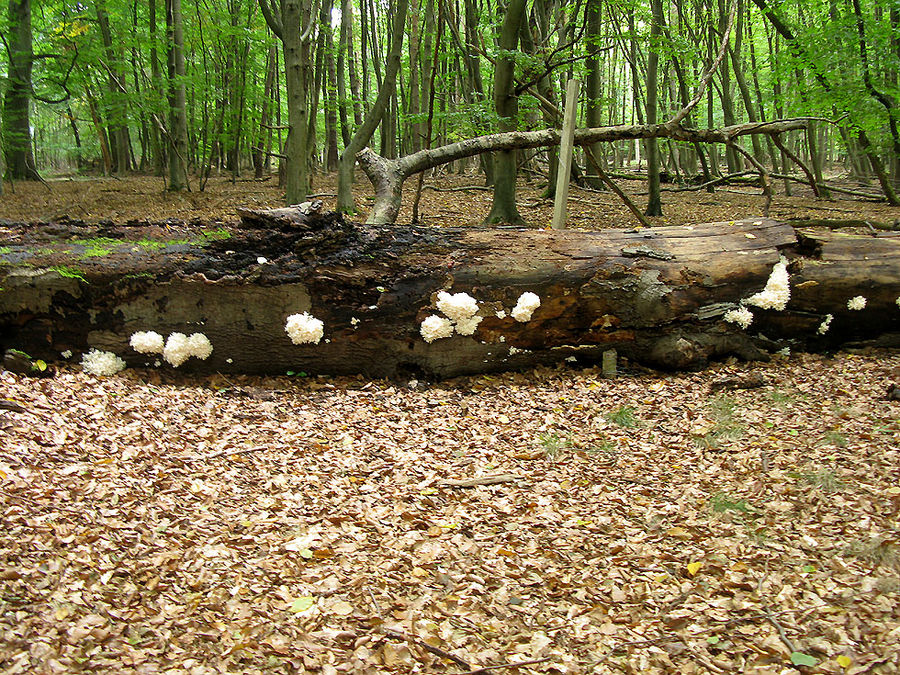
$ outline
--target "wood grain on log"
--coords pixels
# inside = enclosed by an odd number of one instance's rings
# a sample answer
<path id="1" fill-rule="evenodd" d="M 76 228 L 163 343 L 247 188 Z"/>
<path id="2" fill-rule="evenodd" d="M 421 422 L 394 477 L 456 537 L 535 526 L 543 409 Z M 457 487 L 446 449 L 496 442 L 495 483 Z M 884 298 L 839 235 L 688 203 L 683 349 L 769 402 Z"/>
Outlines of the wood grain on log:
<path id="1" fill-rule="evenodd" d="M 566 231 L 353 225 L 334 214 L 309 215 L 295 228 L 279 209 L 275 229 L 260 228 L 268 212 L 247 212 L 253 226 L 235 229 L 228 240 L 175 243 L 148 254 L 133 243 L 144 234 L 141 227 L 124 228 L 122 244 L 105 257 L 77 257 L 64 227 L 14 229 L 0 264 L 0 347 L 18 347 L 39 358 L 56 358 L 64 350 L 110 349 L 135 367 L 155 360 L 129 348 L 129 336 L 137 331 L 205 333 L 215 349 L 207 361 L 190 360 L 180 368 L 191 372 L 306 373 L 361 373 L 375 377 L 422 373 L 442 377 L 525 367 L 570 360 L 593 364 L 608 349 L 635 361 L 667 368 L 700 368 L 713 358 L 733 354 L 746 359 L 766 358 L 769 349 L 785 346 L 819 348 L 900 333 L 900 234 L 856 237 L 803 231 L 766 219 L 636 230 Z M 419 332 L 421 322 L 436 311 L 437 292 L 466 292 L 479 302 L 480 323 L 472 336 L 456 335 L 426 344 Z M 762 288 L 782 254 L 790 260 L 792 298 L 785 312 L 754 310 L 755 320 L 747 331 L 722 320 L 725 313 Z M 294 345 L 284 331 L 286 316 L 307 311 L 324 322 L 324 337 L 319 344 Z M 515 321 L 509 313 L 525 290 L 538 294 L 542 303 L 528 322 Z M 868 298 L 866 311 L 849 311 L 846 301 L 857 294 Z M 829 333 L 823 336 L 816 331 L 827 314 L 835 316 Z"/>

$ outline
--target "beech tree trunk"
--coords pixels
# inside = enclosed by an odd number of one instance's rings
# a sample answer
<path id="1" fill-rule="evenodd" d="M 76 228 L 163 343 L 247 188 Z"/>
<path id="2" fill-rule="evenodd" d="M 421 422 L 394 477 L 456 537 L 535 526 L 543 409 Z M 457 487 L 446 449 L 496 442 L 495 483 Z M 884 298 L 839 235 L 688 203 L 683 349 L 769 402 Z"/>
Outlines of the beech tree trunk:
<path id="1" fill-rule="evenodd" d="M 636 362 L 669 369 L 695 369 L 723 356 L 765 360 L 776 349 L 831 349 L 849 341 L 900 342 L 900 232 L 852 236 L 797 229 L 766 219 L 636 230 L 595 231 L 371 226 L 349 224 L 336 214 L 317 215 L 312 204 L 306 216 L 297 208 L 242 212 L 244 225 L 222 241 L 173 242 L 150 255 L 136 242 L 161 228 L 104 226 L 101 235 L 123 241 L 106 256 L 85 258 L 79 241 L 98 235 L 97 229 L 63 224 L 10 227 L 0 269 L 0 348 L 18 348 L 38 358 L 55 359 L 66 349 L 81 353 L 91 348 L 113 351 L 133 366 L 152 365 L 157 356 L 138 354 L 128 344 L 135 331 L 205 333 L 215 349 L 207 361 L 189 360 L 180 371 L 207 372 L 364 374 L 371 377 L 418 375 L 445 377 L 569 361 L 590 365 L 611 349 Z M 471 337 L 457 334 L 426 343 L 419 330 L 424 319 L 440 313 L 435 303 L 439 291 L 467 293 L 478 301 L 481 320 Z M 791 298 L 784 312 L 751 307 L 754 318 L 747 330 L 723 320 L 726 313 L 763 288 L 782 255 L 789 260 Z M 283 329 L 288 315 L 307 312 L 324 323 L 324 336 L 318 344 L 293 344 Z M 528 321 L 518 322 L 510 312 L 523 292 L 537 293 L 541 302 Z M 863 311 L 848 310 L 847 301 L 859 294 L 867 299 Z M 829 331 L 818 331 L 831 314 Z"/>

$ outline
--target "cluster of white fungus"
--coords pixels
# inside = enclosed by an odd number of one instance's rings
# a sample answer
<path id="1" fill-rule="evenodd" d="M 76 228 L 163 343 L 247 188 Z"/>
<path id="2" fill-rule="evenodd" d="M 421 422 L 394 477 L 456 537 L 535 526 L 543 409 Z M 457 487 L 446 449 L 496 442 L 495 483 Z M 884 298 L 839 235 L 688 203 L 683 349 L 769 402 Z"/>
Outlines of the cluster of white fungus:
<path id="1" fill-rule="evenodd" d="M 784 310 L 790 298 L 789 275 L 787 271 L 787 261 L 783 257 L 774 267 L 768 279 L 764 290 L 751 296 L 742 302 L 765 309 Z"/>
<path id="2" fill-rule="evenodd" d="M 294 314 L 287 317 L 285 326 L 285 330 L 294 344 L 300 344 L 307 343 L 318 344 L 324 333 L 324 325 L 322 321 L 314 317 L 305 311 L 303 314 Z"/>
<path id="3" fill-rule="evenodd" d="M 833 320 L 833 315 L 829 313 L 825 317 L 819 326 L 817 330 L 817 334 L 823 335 L 829 331 L 830 325 Z"/>
<path id="4" fill-rule="evenodd" d="M 430 343 L 437 339 L 446 338 L 452 335 L 454 328 L 449 319 L 435 315 L 430 315 L 420 324 L 420 333 L 426 342 Z"/>
<path id="5" fill-rule="evenodd" d="M 723 317 L 726 322 L 735 323 L 745 330 L 750 326 L 753 320 L 753 315 L 751 311 L 745 307 L 742 306 L 738 308 L 727 311 Z"/>
<path id="6" fill-rule="evenodd" d="M 436 305 L 437 309 L 452 321 L 457 322 L 473 317 L 478 312 L 478 302 L 465 292 L 450 294 L 444 291 L 439 291 Z"/>
<path id="7" fill-rule="evenodd" d="M 212 353 L 212 346 L 206 336 L 200 333 L 195 333 L 190 336 L 177 332 L 169 335 L 162 352 L 163 358 L 174 367 L 178 367 L 192 356 L 204 360 Z"/>
<path id="8" fill-rule="evenodd" d="M 541 302 L 539 296 L 531 292 L 524 292 L 518 299 L 516 304 L 511 313 L 512 318 L 520 322 L 526 322 L 530 320 L 534 311 L 540 306 Z"/>
<path id="9" fill-rule="evenodd" d="M 847 307 L 849 310 L 853 310 L 857 311 L 862 310 L 866 307 L 867 303 L 867 299 L 862 296 L 856 296 L 847 301 Z"/>
<path id="10" fill-rule="evenodd" d="M 112 376 L 124 369 L 127 366 L 123 360 L 111 352 L 92 349 L 82 356 L 82 366 L 84 371 L 97 376 Z"/>
<path id="11" fill-rule="evenodd" d="M 147 354 L 155 353 L 162 354 L 163 358 L 174 367 L 178 367 L 191 357 L 195 357 L 204 360 L 212 354 L 213 348 L 207 336 L 201 333 L 195 333 L 189 336 L 179 332 L 171 333 L 165 341 L 159 333 L 152 331 L 140 331 L 132 334 L 129 342 L 131 347 L 137 352 Z"/>
<path id="12" fill-rule="evenodd" d="M 461 335 L 473 335 L 483 317 L 477 315 L 479 307 L 476 299 L 464 292 L 451 294 L 444 291 L 439 291 L 436 304 L 438 310 L 443 313 L 445 317 L 434 315 L 427 317 L 420 326 L 420 333 L 425 341 L 430 343 L 437 339 L 449 337 L 453 334 L 454 330 Z"/>
<path id="13" fill-rule="evenodd" d="M 132 334 L 130 338 L 130 346 L 136 351 L 140 353 L 162 353 L 165 344 L 162 335 L 153 331 L 140 331 Z"/>
<path id="14" fill-rule="evenodd" d="M 898 298 L 896 299 L 896 303 L 900 308 L 900 296 L 898 296 Z"/>

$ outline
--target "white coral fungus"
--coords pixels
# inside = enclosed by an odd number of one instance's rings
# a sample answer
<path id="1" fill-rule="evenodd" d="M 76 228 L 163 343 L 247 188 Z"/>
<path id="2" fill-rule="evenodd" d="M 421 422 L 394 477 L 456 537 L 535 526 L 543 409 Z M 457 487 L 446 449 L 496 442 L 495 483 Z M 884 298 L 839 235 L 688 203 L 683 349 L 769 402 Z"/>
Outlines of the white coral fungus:
<path id="1" fill-rule="evenodd" d="M 524 292 L 518 299 L 516 304 L 511 313 L 512 318 L 520 322 L 526 322 L 530 320 L 535 309 L 539 307 L 541 303 L 539 296 L 531 292 Z"/>
<path id="2" fill-rule="evenodd" d="M 191 355 L 199 359 L 204 360 L 210 356 L 213 350 L 213 348 L 207 336 L 201 333 L 194 333 L 188 337 L 188 347 Z"/>
<path id="3" fill-rule="evenodd" d="M 848 309 L 857 311 L 861 310 L 865 308 L 867 304 L 867 299 L 862 296 L 855 296 L 848 301 L 847 306 Z"/>
<path id="4" fill-rule="evenodd" d="M 742 306 L 737 309 L 733 309 L 726 312 L 723 318 L 726 322 L 735 323 L 745 330 L 750 326 L 753 320 L 753 315 L 751 311 L 745 307 Z"/>
<path id="5" fill-rule="evenodd" d="M 749 297 L 743 302 L 765 309 L 784 310 L 790 298 L 789 275 L 786 268 L 787 264 L 786 259 L 782 258 L 774 267 L 768 279 L 764 290 Z"/>
<path id="6" fill-rule="evenodd" d="M 124 369 L 127 366 L 123 360 L 111 352 L 92 349 L 82 357 L 82 366 L 85 372 L 99 376 L 109 376 L 114 375 Z"/>
<path id="7" fill-rule="evenodd" d="M 461 322 L 474 316 L 478 310 L 478 303 L 474 298 L 463 292 L 460 293 L 450 294 L 444 291 L 438 292 L 437 309 L 440 311 L 453 322 Z"/>
<path id="8" fill-rule="evenodd" d="M 823 335 L 829 331 L 830 325 L 833 320 L 833 315 L 829 313 L 825 317 L 819 326 L 817 330 L 817 334 Z"/>
<path id="9" fill-rule="evenodd" d="M 152 331 L 140 331 L 132 334 L 130 340 L 130 346 L 136 351 L 140 353 L 162 353 L 164 349 L 164 340 L 161 334 Z"/>
<path id="10" fill-rule="evenodd" d="M 285 330 L 294 344 L 300 344 L 307 343 L 318 344 L 323 336 L 324 330 L 324 325 L 322 321 L 314 317 L 305 311 L 303 314 L 294 314 L 287 317 L 285 326 Z"/>
<path id="11" fill-rule="evenodd" d="M 456 331 L 461 335 L 473 335 L 479 324 L 482 321 L 483 317 L 479 316 L 472 316 L 472 317 L 461 319 L 455 324 Z"/>
<path id="12" fill-rule="evenodd" d="M 445 338 L 451 336 L 453 332 L 453 324 L 446 318 L 435 315 L 432 315 L 423 320 L 420 326 L 420 333 L 425 341 L 430 343 L 437 339 Z"/>
<path id="13" fill-rule="evenodd" d="M 166 341 L 163 351 L 163 358 L 174 367 L 178 367 L 186 361 L 191 356 L 188 338 L 184 333 L 176 332 L 169 335 Z"/>
<path id="14" fill-rule="evenodd" d="M 896 303 L 900 308 L 900 296 L 898 296 L 898 298 L 896 299 Z"/>

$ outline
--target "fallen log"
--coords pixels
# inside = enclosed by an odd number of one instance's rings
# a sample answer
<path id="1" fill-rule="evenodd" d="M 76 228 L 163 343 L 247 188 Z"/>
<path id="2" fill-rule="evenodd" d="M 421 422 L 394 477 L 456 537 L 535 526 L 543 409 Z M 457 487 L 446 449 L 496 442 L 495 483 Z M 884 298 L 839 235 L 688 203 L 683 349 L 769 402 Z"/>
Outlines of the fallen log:
<path id="1" fill-rule="evenodd" d="M 115 352 L 131 366 L 151 365 L 162 358 L 133 351 L 128 338 L 137 331 L 205 333 L 214 349 L 207 360 L 190 359 L 179 368 L 191 372 L 364 374 L 373 377 L 415 375 L 446 377 L 569 361 L 593 364 L 611 349 L 639 363 L 670 369 L 696 369 L 717 358 L 765 359 L 776 348 L 829 349 L 849 341 L 895 340 L 900 333 L 900 235 L 853 236 L 795 228 L 767 219 L 635 230 L 557 231 L 523 229 L 439 228 L 350 224 L 334 213 L 277 211 L 243 211 L 244 226 L 188 235 L 147 224 L 102 228 L 103 240 L 96 240 L 98 229 L 72 223 L 5 227 L 0 262 L 0 348 L 19 348 L 36 358 L 57 359 L 62 352 L 80 353 L 92 348 Z M 469 294 L 478 304 L 472 335 L 461 335 L 462 321 L 451 336 L 425 341 L 420 326 L 430 316 L 443 317 L 437 305 L 440 291 Z M 762 290 L 782 255 L 789 263 L 791 298 L 784 311 L 751 307 L 753 321 L 746 330 L 723 319 L 745 299 Z M 295 344 L 285 331 L 287 316 L 306 312 L 324 323 L 320 342 Z M 541 303 L 529 318 L 511 311 L 523 293 L 536 293 Z M 865 310 L 849 310 L 847 302 L 856 295 L 866 297 Z"/>

